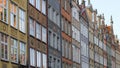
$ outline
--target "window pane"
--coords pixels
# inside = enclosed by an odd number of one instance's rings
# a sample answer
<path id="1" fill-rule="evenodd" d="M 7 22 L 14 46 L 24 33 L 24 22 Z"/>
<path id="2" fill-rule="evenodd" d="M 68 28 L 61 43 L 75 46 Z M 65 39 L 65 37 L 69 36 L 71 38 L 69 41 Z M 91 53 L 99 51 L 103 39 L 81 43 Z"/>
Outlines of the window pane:
<path id="1" fill-rule="evenodd" d="M 26 63 L 26 50 L 25 43 L 20 42 L 20 63 L 25 65 Z"/>
<path id="2" fill-rule="evenodd" d="M 17 11 L 16 13 L 17 9 L 16 5 L 15 5 L 11 3 L 10 11 L 11 9 L 10 14 L 10 18 L 11 26 L 15 27 L 16 28 L 17 28 L 17 24 L 18 25 L 16 20 L 17 18 L 16 19 L 17 16 L 16 15 Z"/>
<path id="3" fill-rule="evenodd" d="M 1 53 L 1 58 L 5 60 L 9 59 L 8 58 L 8 42 L 5 40 L 9 40 L 8 39 L 7 35 L 0 33 L 0 41 Z"/>
<path id="4" fill-rule="evenodd" d="M 26 29 L 25 24 L 25 12 L 21 9 L 19 9 L 19 27 L 20 31 L 25 32 L 25 27 Z"/>
<path id="5" fill-rule="evenodd" d="M 30 49 L 30 65 L 35 66 L 35 50 L 31 48 Z"/>
<path id="6" fill-rule="evenodd" d="M 24 32 L 25 34 L 25 27 L 26 29 L 25 24 L 25 12 L 21 9 L 19 9 L 19 27 L 20 31 Z"/>
<path id="7" fill-rule="evenodd" d="M 35 0 L 29 0 L 29 4 L 30 2 L 33 6 L 35 4 Z"/>
<path id="8" fill-rule="evenodd" d="M 44 0 L 42 0 L 42 13 L 46 15 L 46 1 Z"/>
<path id="9" fill-rule="evenodd" d="M 40 9 L 40 0 L 36 0 L 36 7 L 39 11 Z"/>
<path id="10" fill-rule="evenodd" d="M 30 35 L 35 36 L 35 24 L 34 20 L 30 18 L 29 21 L 29 23 Z"/>
<path id="11" fill-rule="evenodd" d="M 45 27 L 42 27 L 42 41 L 46 43 L 47 41 L 47 36 L 46 38 L 47 34 L 47 31 Z"/>
<path id="12" fill-rule="evenodd" d="M 37 67 L 40 67 L 41 68 L 41 53 L 37 51 Z"/>
<path id="13" fill-rule="evenodd" d="M 40 39 L 41 41 L 41 25 L 37 23 L 36 24 L 36 38 Z"/>
<path id="14" fill-rule="evenodd" d="M 3 22 L 8 22 L 6 21 L 7 17 L 7 1 L 5 0 L 0 0 L 0 20 L 5 21 Z"/>
<path id="15" fill-rule="evenodd" d="M 18 62 L 18 49 L 17 40 L 11 38 L 11 58 L 12 62 Z"/>
<path id="16" fill-rule="evenodd" d="M 3 9 L 0 5 L 0 20 L 3 20 Z"/>
<path id="17" fill-rule="evenodd" d="M 46 54 L 42 54 L 43 60 L 43 68 L 47 68 L 47 59 Z"/>

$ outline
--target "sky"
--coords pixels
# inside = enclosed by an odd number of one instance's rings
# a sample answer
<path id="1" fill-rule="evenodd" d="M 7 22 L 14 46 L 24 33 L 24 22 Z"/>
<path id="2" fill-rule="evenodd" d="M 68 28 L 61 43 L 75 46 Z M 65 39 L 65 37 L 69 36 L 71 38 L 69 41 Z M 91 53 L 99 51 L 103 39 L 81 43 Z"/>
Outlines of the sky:
<path id="1" fill-rule="evenodd" d="M 113 20 L 113 25 L 114 33 L 116 36 L 117 34 L 120 41 L 120 0 L 90 0 L 93 7 L 93 9 L 97 9 L 98 14 L 103 14 L 104 12 L 105 19 L 105 23 L 109 25 L 110 25 L 110 18 L 112 14 Z M 88 2 L 87 4 L 88 0 L 84 0 L 86 1 L 86 6 L 88 4 Z M 80 2 L 82 1 L 80 0 L 79 0 Z"/>

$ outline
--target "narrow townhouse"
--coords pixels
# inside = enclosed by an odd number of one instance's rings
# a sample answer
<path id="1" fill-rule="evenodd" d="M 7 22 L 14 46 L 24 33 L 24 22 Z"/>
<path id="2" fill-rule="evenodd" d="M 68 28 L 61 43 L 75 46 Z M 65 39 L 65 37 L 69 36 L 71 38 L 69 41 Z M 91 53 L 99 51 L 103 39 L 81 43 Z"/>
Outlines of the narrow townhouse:
<path id="1" fill-rule="evenodd" d="M 48 8 L 47 6 L 48 12 L 48 68 L 61 68 L 61 62 L 62 56 L 61 41 L 62 40 L 61 35 L 61 22 L 60 24 L 61 20 L 61 17 L 60 19 L 61 15 L 61 10 L 60 6 L 61 8 L 60 4 L 61 6 L 60 0 L 48 0 Z"/>
<path id="2" fill-rule="evenodd" d="M 28 23 L 27 22 L 28 28 L 27 27 L 28 33 L 28 68 L 47 68 L 47 43 L 48 45 L 47 41 L 48 43 L 47 38 L 48 27 L 47 24 L 47 0 L 28 0 L 27 5 L 28 13 L 27 17 Z"/>
<path id="3" fill-rule="evenodd" d="M 71 8 L 72 4 L 71 6 L 71 0 L 61 0 L 61 25 L 62 33 L 61 31 L 62 37 L 62 68 L 72 68 L 73 61 L 72 60 L 72 39 L 71 24 L 71 18 L 72 20 L 71 15 Z"/>
<path id="4" fill-rule="evenodd" d="M 87 16 L 86 12 L 86 9 L 85 2 L 86 1 L 82 0 L 82 3 L 80 7 L 81 11 L 80 15 L 81 13 L 80 22 L 80 36 L 81 50 L 81 68 L 89 68 L 89 51 L 88 40 L 89 42 L 88 33 L 89 35 L 88 30 L 89 28 L 88 23 L 89 25 Z"/>
<path id="5" fill-rule="evenodd" d="M 81 61 L 80 57 L 80 53 L 81 55 L 80 50 L 80 11 L 79 4 L 78 0 L 73 0 L 72 3 L 72 9 L 71 7 L 72 11 L 71 14 L 72 12 L 72 24 L 71 22 L 72 26 L 71 24 L 72 28 L 72 56 L 73 64 L 73 68 L 81 68 L 80 59 Z"/>
<path id="6" fill-rule="evenodd" d="M 1 58 L 0 64 L 0 68 L 19 68 L 17 67 L 27 68 L 27 0 L 0 0 L 0 60 Z"/>

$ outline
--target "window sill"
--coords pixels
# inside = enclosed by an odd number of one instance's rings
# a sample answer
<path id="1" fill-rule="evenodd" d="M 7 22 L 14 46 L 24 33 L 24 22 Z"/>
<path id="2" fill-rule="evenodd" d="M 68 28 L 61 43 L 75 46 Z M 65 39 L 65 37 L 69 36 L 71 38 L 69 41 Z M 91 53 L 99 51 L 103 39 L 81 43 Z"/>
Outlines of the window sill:
<path id="1" fill-rule="evenodd" d="M 16 30 L 18 29 L 16 28 L 11 25 L 10 26 L 10 27 Z"/>
<path id="2" fill-rule="evenodd" d="M 1 58 L 1 61 L 5 62 L 9 62 L 9 60 L 7 59 Z"/>
<path id="3" fill-rule="evenodd" d="M 11 63 L 16 64 L 18 64 L 18 62 L 11 61 Z"/>
<path id="4" fill-rule="evenodd" d="M 26 33 L 19 30 L 19 32 L 25 35 Z"/>
<path id="5" fill-rule="evenodd" d="M 8 25 L 8 23 L 1 20 L 0 21 L 1 22 L 5 24 Z"/>

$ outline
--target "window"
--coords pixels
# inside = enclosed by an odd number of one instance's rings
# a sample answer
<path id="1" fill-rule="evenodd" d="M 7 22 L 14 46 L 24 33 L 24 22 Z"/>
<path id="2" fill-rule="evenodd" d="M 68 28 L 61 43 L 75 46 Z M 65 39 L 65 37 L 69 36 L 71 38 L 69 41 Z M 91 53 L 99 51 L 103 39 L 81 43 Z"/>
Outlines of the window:
<path id="1" fill-rule="evenodd" d="M 30 65 L 35 66 L 35 50 L 31 48 L 30 49 Z"/>
<path id="2" fill-rule="evenodd" d="M 1 58 L 7 60 L 8 58 L 8 36 L 1 33 L 0 34 L 0 43 L 1 47 L 0 45 L 1 51 Z"/>
<path id="3" fill-rule="evenodd" d="M 35 4 L 35 0 L 29 0 L 29 4 L 30 2 L 33 6 Z"/>
<path id="4" fill-rule="evenodd" d="M 20 31 L 24 32 L 25 33 L 26 26 L 25 21 L 26 23 L 25 18 L 25 12 L 21 9 L 19 9 L 19 27 Z"/>
<path id="5" fill-rule="evenodd" d="M 71 44 L 69 42 L 69 59 L 71 59 L 71 55 L 72 51 L 71 53 L 72 48 L 71 50 Z"/>
<path id="6" fill-rule="evenodd" d="M 36 0 L 36 7 L 39 11 L 40 9 L 40 5 L 41 1 L 40 0 Z"/>
<path id="7" fill-rule="evenodd" d="M 11 61 L 14 62 L 18 62 L 18 47 L 17 40 L 16 40 L 12 38 L 11 39 Z"/>
<path id="8" fill-rule="evenodd" d="M 72 27 L 72 37 L 79 42 L 80 42 L 80 31 L 73 26 Z"/>
<path id="9" fill-rule="evenodd" d="M 58 13 L 56 17 L 58 19 L 56 21 L 58 26 L 60 27 L 60 15 Z"/>
<path id="10" fill-rule="evenodd" d="M 52 46 L 53 48 L 52 41 L 52 33 L 53 32 L 49 31 L 49 36 L 48 37 L 49 41 L 48 41 L 50 46 Z"/>
<path id="11" fill-rule="evenodd" d="M 47 41 L 47 32 L 46 28 L 42 26 L 42 41 L 46 43 Z"/>
<path id="12" fill-rule="evenodd" d="M 42 13 L 46 15 L 46 0 L 42 0 Z"/>
<path id="13" fill-rule="evenodd" d="M 64 31 L 64 24 L 63 17 L 61 17 L 61 21 L 62 27 L 62 31 Z"/>
<path id="14" fill-rule="evenodd" d="M 7 22 L 7 0 L 0 0 L 0 20 L 1 20 L 5 22 Z"/>
<path id="15" fill-rule="evenodd" d="M 71 26 L 69 22 L 68 25 L 68 35 L 71 35 Z"/>
<path id="16" fill-rule="evenodd" d="M 64 7 L 65 10 L 67 10 L 67 1 L 65 0 Z"/>
<path id="17" fill-rule="evenodd" d="M 82 62 L 82 68 L 89 68 L 89 64 L 85 63 L 87 62 Z"/>
<path id="18" fill-rule="evenodd" d="M 51 21 L 52 19 L 52 8 L 49 4 L 48 11 L 48 17 Z"/>
<path id="19" fill-rule="evenodd" d="M 56 38 L 56 36 L 57 35 L 53 34 L 53 47 L 57 48 L 56 47 L 56 40 L 55 42 Z"/>
<path id="20" fill-rule="evenodd" d="M 17 20 L 17 6 L 15 4 L 11 3 L 10 6 L 10 20 L 11 26 L 15 27 L 15 28 L 19 27 L 16 25 L 18 25 Z"/>
<path id="21" fill-rule="evenodd" d="M 94 13 L 92 13 L 92 22 L 94 22 Z"/>
<path id="22" fill-rule="evenodd" d="M 41 53 L 37 51 L 37 67 L 41 68 L 42 64 L 41 66 Z"/>
<path id="23" fill-rule="evenodd" d="M 29 0 L 29 3 L 33 5 L 34 7 L 35 5 L 35 8 L 42 12 L 42 13 L 46 15 L 46 0 Z M 41 10 L 41 8 L 42 8 L 42 9 Z"/>
<path id="24" fill-rule="evenodd" d="M 82 46 L 81 51 L 82 53 L 81 54 L 87 57 L 88 55 L 88 47 L 85 42 L 81 41 L 81 48 Z"/>
<path id="25" fill-rule="evenodd" d="M 31 17 L 29 20 L 29 26 L 30 32 L 29 30 L 30 34 L 30 35 L 35 36 L 35 22 Z"/>
<path id="26" fill-rule="evenodd" d="M 69 54 L 68 56 L 69 52 L 68 54 L 69 47 L 68 46 L 68 41 L 66 41 L 66 58 L 68 58 Z"/>
<path id="27" fill-rule="evenodd" d="M 79 20 L 79 13 L 77 9 L 78 8 L 73 7 L 72 10 L 72 15 L 78 22 Z"/>
<path id="28" fill-rule="evenodd" d="M 64 20 L 64 27 L 65 29 L 64 30 L 66 34 L 67 32 L 67 20 Z"/>
<path id="29" fill-rule="evenodd" d="M 62 56 L 64 56 L 64 39 L 62 39 Z"/>
<path id="30" fill-rule="evenodd" d="M 41 41 L 41 25 L 37 23 L 36 24 L 36 38 L 40 39 Z"/>
<path id="31" fill-rule="evenodd" d="M 61 38 L 57 37 L 57 48 L 60 52 L 60 39 Z"/>
<path id="32" fill-rule="evenodd" d="M 26 48 L 25 43 L 21 42 L 20 43 L 20 63 L 24 65 L 26 64 Z"/>
<path id="33" fill-rule="evenodd" d="M 47 68 L 47 58 L 46 54 L 42 54 L 43 60 L 43 68 Z"/>
<path id="34" fill-rule="evenodd" d="M 53 10 L 53 22 L 56 23 L 56 12 L 57 11 Z"/>

